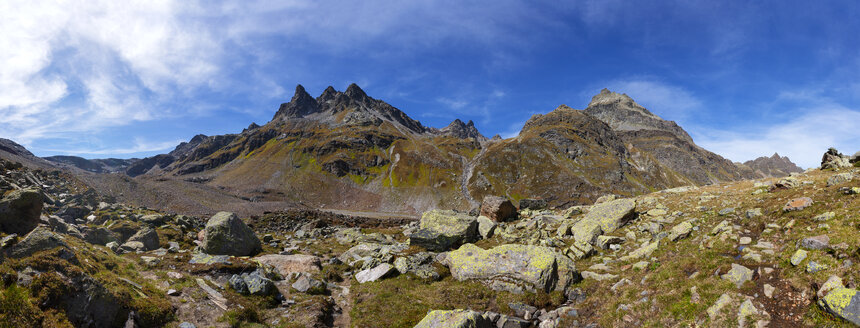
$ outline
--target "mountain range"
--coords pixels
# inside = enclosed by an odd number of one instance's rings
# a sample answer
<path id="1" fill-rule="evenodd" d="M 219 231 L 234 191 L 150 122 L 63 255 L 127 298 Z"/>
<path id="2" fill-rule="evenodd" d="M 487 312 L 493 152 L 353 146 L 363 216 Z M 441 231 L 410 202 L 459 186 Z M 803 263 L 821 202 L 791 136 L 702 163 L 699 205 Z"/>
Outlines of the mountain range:
<path id="1" fill-rule="evenodd" d="M 72 156 L 45 157 L 43 162 L 75 170 L 89 183 L 103 187 L 99 190 L 127 202 L 169 209 L 209 212 L 226 203 L 254 209 L 297 206 L 380 212 L 417 213 L 434 208 L 473 209 L 488 195 L 503 195 L 517 202 L 527 198 L 544 199 L 551 207 L 587 204 L 606 194 L 626 196 L 669 188 L 784 175 L 802 170 L 784 156 L 763 157 L 744 163 L 734 163 L 695 144 L 690 135 L 674 122 L 660 118 L 625 95 L 604 89 L 581 111 L 562 104 L 548 113 L 531 117 L 517 136 L 508 139 L 484 137 L 471 121 L 455 120 L 442 129 L 427 127 L 390 104 L 367 95 L 360 87 L 353 83 L 343 92 L 328 87 L 315 99 L 299 84 L 291 101 L 281 104 L 270 122 L 263 125 L 252 124 L 240 133 L 213 136 L 197 135 L 168 153 L 140 159 L 105 159 L 89 160 Z M 168 194 L 177 192 L 203 194 L 194 206 L 178 206 Z M 7 145 L 3 150 L 22 152 Z"/>

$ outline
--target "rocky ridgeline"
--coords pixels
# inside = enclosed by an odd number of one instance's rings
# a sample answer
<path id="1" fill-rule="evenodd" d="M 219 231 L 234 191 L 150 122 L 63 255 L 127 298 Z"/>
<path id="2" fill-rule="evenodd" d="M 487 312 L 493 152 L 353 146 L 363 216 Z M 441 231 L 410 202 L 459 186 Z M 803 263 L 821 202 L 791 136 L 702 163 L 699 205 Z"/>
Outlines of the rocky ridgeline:
<path id="1" fill-rule="evenodd" d="M 489 196 L 471 213 L 442 210 L 426 211 L 419 220 L 361 218 L 307 210 L 293 210 L 242 219 L 226 211 L 204 218 L 162 213 L 110 202 L 60 174 L 32 170 L 0 161 L 3 198 L 0 203 L 0 323 L 21 326 L 148 327 L 152 326 L 219 327 L 258 325 L 296 327 L 553 327 L 666 326 L 746 326 L 764 327 L 860 325 L 860 297 L 857 293 L 858 271 L 855 264 L 860 258 L 860 170 L 853 167 L 852 159 L 833 150 L 824 155 L 822 167 L 787 177 L 699 187 L 680 187 L 631 198 L 606 195 L 592 205 L 550 209 L 542 199 L 518 199 L 519 209 L 504 197 Z"/>

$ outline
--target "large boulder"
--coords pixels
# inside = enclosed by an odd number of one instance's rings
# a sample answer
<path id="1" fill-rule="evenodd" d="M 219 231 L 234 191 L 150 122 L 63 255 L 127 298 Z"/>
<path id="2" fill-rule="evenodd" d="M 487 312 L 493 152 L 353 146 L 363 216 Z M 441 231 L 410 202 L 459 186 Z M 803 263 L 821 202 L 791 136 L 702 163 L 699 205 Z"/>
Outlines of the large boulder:
<path id="1" fill-rule="evenodd" d="M 38 224 L 43 205 L 43 196 L 41 191 L 37 189 L 23 189 L 13 191 L 9 194 L 0 200 L 0 231 L 22 235 L 26 234 L 33 230 Z"/>
<path id="2" fill-rule="evenodd" d="M 593 244 L 599 235 L 613 232 L 635 217 L 636 213 L 635 211 L 636 203 L 634 199 L 619 199 L 594 205 L 584 217 L 570 228 L 577 243 L 584 243 Z"/>
<path id="3" fill-rule="evenodd" d="M 829 148 L 825 153 L 822 158 L 821 165 L 821 170 L 830 169 L 837 169 L 851 166 L 848 156 L 846 156 L 840 153 L 834 148 Z"/>
<path id="4" fill-rule="evenodd" d="M 159 248 L 159 238 L 157 232 L 153 229 L 147 226 L 145 226 L 127 240 L 127 242 L 138 242 L 142 243 L 143 247 L 143 251 L 153 250 Z"/>
<path id="5" fill-rule="evenodd" d="M 486 250 L 480 248 L 472 244 L 467 244 L 449 253 L 445 260 L 450 270 L 452 277 L 459 281 L 468 280 L 477 280 L 483 282 L 493 289 L 521 293 L 527 291 L 533 292 L 538 291 L 550 292 L 554 290 L 564 291 L 569 285 L 582 279 L 575 269 L 573 261 L 549 247 L 511 244 L 503 245 Z"/>
<path id="6" fill-rule="evenodd" d="M 423 213 L 420 223 L 419 229 L 410 235 L 410 245 L 416 245 L 432 251 L 445 251 L 453 247 L 456 247 L 464 243 L 476 241 L 478 238 L 478 219 L 463 213 L 459 213 L 452 211 L 434 210 Z"/>
<path id="7" fill-rule="evenodd" d="M 517 218 L 517 210 L 511 202 L 511 201 L 503 197 L 495 196 L 486 196 L 483 200 L 480 211 L 480 216 L 485 216 L 496 222 L 501 222 Z"/>
<path id="8" fill-rule="evenodd" d="M 205 227 L 205 235 L 201 247 L 202 252 L 213 255 L 249 256 L 258 253 L 261 249 L 261 242 L 253 231 L 242 221 L 235 214 L 228 212 L 219 212 L 209 219 Z"/>
<path id="9" fill-rule="evenodd" d="M 442 310 L 433 310 L 428 313 L 414 328 L 489 328 L 493 327 L 492 322 L 482 316 L 482 313 L 469 310 L 452 310 L 448 311 Z"/>

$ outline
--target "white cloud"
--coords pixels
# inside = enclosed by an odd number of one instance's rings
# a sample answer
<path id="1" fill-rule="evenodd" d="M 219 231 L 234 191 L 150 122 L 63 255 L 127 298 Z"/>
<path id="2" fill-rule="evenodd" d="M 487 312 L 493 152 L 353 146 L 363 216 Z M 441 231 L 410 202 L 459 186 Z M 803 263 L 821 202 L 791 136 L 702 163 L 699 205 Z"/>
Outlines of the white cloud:
<path id="1" fill-rule="evenodd" d="M 162 142 L 154 142 L 146 140 L 142 138 L 136 137 L 133 141 L 133 145 L 126 147 L 91 149 L 37 149 L 41 151 L 54 152 L 61 154 L 82 155 L 111 155 L 120 154 L 125 155 L 132 154 L 149 153 L 153 152 L 171 150 L 183 140 L 174 140 Z"/>
<path id="2" fill-rule="evenodd" d="M 605 83 L 605 87 L 615 92 L 621 93 L 625 93 L 648 110 L 666 120 L 681 121 L 685 120 L 694 111 L 702 108 L 702 103 L 695 95 L 683 88 L 654 80 L 633 78 L 634 79 L 619 79 Z"/>
<path id="3" fill-rule="evenodd" d="M 455 110 L 459 110 L 469 105 L 469 102 L 463 100 L 441 97 L 436 99 L 437 101 L 438 102 L 443 104 Z"/>
<path id="4" fill-rule="evenodd" d="M 803 114 L 797 115 L 786 122 L 745 127 L 744 131 L 730 130 L 710 130 L 702 129 L 695 134 L 698 145 L 732 160 L 741 162 L 777 152 L 781 155 L 787 156 L 794 162 L 804 168 L 819 166 L 822 154 L 830 147 L 835 147 L 844 153 L 851 154 L 860 149 L 860 115 L 860 111 L 851 109 L 838 105 L 826 105 L 821 107 L 806 108 Z"/>

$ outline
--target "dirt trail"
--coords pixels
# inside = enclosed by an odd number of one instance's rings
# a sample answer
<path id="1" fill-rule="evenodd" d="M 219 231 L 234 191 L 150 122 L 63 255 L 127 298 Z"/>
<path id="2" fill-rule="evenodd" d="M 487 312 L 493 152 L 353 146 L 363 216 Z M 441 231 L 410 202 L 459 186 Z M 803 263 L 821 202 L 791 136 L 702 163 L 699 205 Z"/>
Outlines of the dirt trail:
<path id="1" fill-rule="evenodd" d="M 465 199 L 470 203 L 471 207 L 476 207 L 480 206 L 480 202 L 474 199 L 471 195 L 468 188 L 468 184 L 473 174 L 473 172 L 478 160 L 485 154 L 488 144 L 483 144 L 478 154 L 470 160 L 463 156 L 460 156 L 463 162 L 464 166 L 464 170 L 462 175 L 461 184 L 461 191 Z"/>

